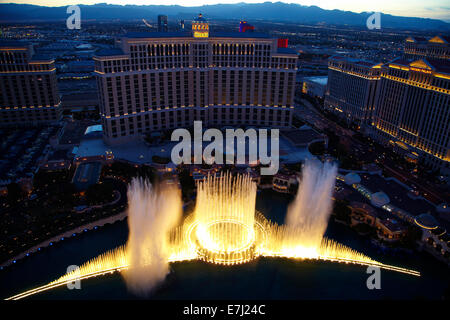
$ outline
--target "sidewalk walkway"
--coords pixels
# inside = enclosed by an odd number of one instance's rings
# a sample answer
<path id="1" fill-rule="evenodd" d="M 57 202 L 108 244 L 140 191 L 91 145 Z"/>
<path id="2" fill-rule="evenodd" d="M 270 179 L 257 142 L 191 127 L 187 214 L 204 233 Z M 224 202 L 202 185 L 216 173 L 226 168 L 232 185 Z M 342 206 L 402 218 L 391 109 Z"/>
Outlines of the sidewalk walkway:
<path id="1" fill-rule="evenodd" d="M 39 248 L 47 247 L 52 243 L 62 241 L 63 238 L 68 238 L 75 234 L 79 234 L 87 230 L 91 230 L 97 227 L 101 227 L 107 224 L 111 224 L 118 221 L 124 220 L 127 216 L 127 211 L 123 212 L 113 216 L 102 219 L 92 222 L 58 235 L 38 244 L 38 245 L 34 246 L 26 251 L 20 254 L 1 264 L 0 267 L 4 267 L 8 266 L 12 264 L 16 261 L 25 257 L 26 257 L 26 254 L 37 252 Z"/>

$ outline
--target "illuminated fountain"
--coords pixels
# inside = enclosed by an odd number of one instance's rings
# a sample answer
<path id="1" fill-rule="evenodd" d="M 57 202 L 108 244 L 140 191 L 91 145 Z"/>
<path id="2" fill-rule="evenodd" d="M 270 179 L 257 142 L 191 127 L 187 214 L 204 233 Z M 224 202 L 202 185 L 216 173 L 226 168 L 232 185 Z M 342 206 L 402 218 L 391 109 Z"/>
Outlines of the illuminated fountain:
<path id="1" fill-rule="evenodd" d="M 239 176 L 235 179 L 229 174 L 216 178 L 208 177 L 204 182 L 199 184 L 197 194 L 197 202 L 194 214 L 195 227 L 194 231 L 190 236 L 193 241 L 197 244 L 199 257 L 207 261 L 228 263 L 227 264 L 253 258 L 256 241 L 255 218 L 256 186 L 248 176 Z"/>
<path id="2" fill-rule="evenodd" d="M 154 188 L 147 182 L 134 179 L 128 190 L 129 204 L 129 222 L 130 234 L 127 244 L 103 254 L 80 266 L 79 270 L 64 275 L 58 279 L 44 286 L 21 293 L 8 299 L 19 299 L 79 280 L 124 270 L 124 276 L 130 289 L 137 293 L 147 293 L 163 280 L 168 272 L 168 263 L 199 259 L 210 263 L 233 265 L 247 262 L 262 256 L 301 259 L 314 259 L 379 267 L 420 277 L 419 272 L 378 262 L 363 254 L 323 236 L 327 226 L 332 204 L 331 199 L 337 169 L 329 164 L 324 165 L 310 162 L 305 165 L 297 196 L 289 208 L 284 225 L 279 225 L 266 219 L 263 214 L 255 210 L 257 186 L 248 175 L 239 175 L 235 177 L 228 173 L 217 177 L 210 176 L 198 184 L 196 205 L 193 213 L 186 217 L 182 223 L 176 226 L 181 210 L 181 200 L 179 191 L 169 186 Z"/>

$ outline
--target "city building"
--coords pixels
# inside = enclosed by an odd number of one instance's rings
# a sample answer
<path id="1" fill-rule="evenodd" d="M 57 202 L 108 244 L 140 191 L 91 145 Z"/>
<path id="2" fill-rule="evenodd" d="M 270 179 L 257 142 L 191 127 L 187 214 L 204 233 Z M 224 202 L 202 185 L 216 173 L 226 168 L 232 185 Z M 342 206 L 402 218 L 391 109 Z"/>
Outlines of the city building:
<path id="1" fill-rule="evenodd" d="M 53 59 L 34 54 L 33 46 L 19 41 L 0 41 L 0 127 L 29 126 L 57 123 L 61 117 L 60 99 L 57 86 L 56 71 Z"/>
<path id="2" fill-rule="evenodd" d="M 376 222 L 377 235 L 379 239 L 389 242 L 392 242 L 400 240 L 405 237 L 407 230 L 407 226 L 396 220 L 391 218 L 386 218 L 382 219 L 378 218 Z"/>
<path id="3" fill-rule="evenodd" d="M 165 15 L 158 15 L 158 32 L 168 32 L 168 17 Z"/>
<path id="4" fill-rule="evenodd" d="M 69 170 L 72 164 L 73 154 L 71 154 L 70 150 L 66 150 L 55 150 L 48 153 L 40 165 L 40 169 L 48 171 L 54 171 L 65 170 Z"/>
<path id="5" fill-rule="evenodd" d="M 438 35 L 428 39 L 420 37 L 414 37 L 410 36 L 405 40 L 404 53 L 404 58 L 409 59 L 418 59 L 425 58 L 429 60 L 429 61 L 436 60 L 446 61 L 450 60 L 450 36 L 445 36 Z"/>
<path id="6" fill-rule="evenodd" d="M 397 151 L 408 157 L 418 157 L 423 159 L 426 164 L 446 175 L 450 174 L 450 81 L 450 66 L 449 62 L 434 60 L 430 63 L 427 59 L 409 60 L 397 58 L 382 67 L 379 89 L 376 96 L 375 109 L 373 120 L 373 137 L 385 145 L 390 145 Z"/>
<path id="7" fill-rule="evenodd" d="M 354 201 L 352 201 L 349 206 L 351 211 L 350 218 L 350 225 L 353 227 L 364 224 L 373 228 L 376 232 L 378 239 L 387 242 L 394 242 L 403 239 L 407 231 L 407 225 L 390 217 L 386 214 L 365 203 Z"/>
<path id="8" fill-rule="evenodd" d="M 362 60 L 337 56 L 331 56 L 328 61 L 328 81 L 325 95 L 324 108 L 335 113 L 351 122 L 358 123 L 362 125 L 366 125 L 370 124 L 371 119 L 374 107 L 375 95 L 380 77 L 381 63 L 375 63 Z"/>
<path id="9" fill-rule="evenodd" d="M 278 48 L 276 38 L 255 32 L 236 33 L 221 33 L 210 31 L 208 22 L 201 16 L 192 23 L 192 32 L 146 33 L 130 33 L 123 36 L 118 42 L 118 48 L 99 52 L 94 59 L 100 97 L 100 110 L 105 142 L 111 144 L 132 140 L 150 132 L 191 126 L 194 120 L 202 120 L 204 126 L 258 126 L 284 128 L 290 126 L 292 121 L 297 55 L 295 51 L 289 48 Z"/>
<path id="10" fill-rule="evenodd" d="M 421 228 L 422 232 L 422 236 L 421 240 L 422 244 L 422 249 L 424 249 L 439 259 L 449 264 L 450 250 L 450 236 L 446 229 L 439 224 L 435 217 L 428 213 L 424 213 L 416 217 L 414 221 L 417 226 Z"/>
<path id="11" fill-rule="evenodd" d="M 302 93 L 309 95 L 309 96 L 323 98 L 325 94 L 328 80 L 328 76 L 319 76 L 315 77 L 308 77 L 304 78 L 301 80 L 302 86 Z"/>
<path id="12" fill-rule="evenodd" d="M 275 191 L 282 193 L 293 193 L 295 194 L 296 189 L 292 187 L 298 185 L 298 178 L 299 178 L 297 174 L 281 173 L 280 172 L 273 176 L 272 185 L 272 189 Z"/>

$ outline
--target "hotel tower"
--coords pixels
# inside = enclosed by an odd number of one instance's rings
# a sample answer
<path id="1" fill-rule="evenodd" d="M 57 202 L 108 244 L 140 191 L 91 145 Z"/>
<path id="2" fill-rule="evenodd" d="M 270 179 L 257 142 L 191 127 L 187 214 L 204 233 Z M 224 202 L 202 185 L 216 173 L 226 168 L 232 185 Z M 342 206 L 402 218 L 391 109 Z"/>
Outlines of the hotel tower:
<path id="1" fill-rule="evenodd" d="M 291 125 L 293 109 L 297 55 L 293 49 L 278 47 L 277 39 L 267 35 L 251 32 L 216 33 L 209 30 L 209 23 L 200 15 L 192 23 L 192 30 L 188 32 L 163 32 L 129 33 L 118 39 L 116 48 L 99 52 L 94 58 L 100 96 L 101 116 L 105 141 L 110 144 L 126 142 L 137 138 L 149 132 L 191 126 L 194 120 L 202 120 L 204 126 L 220 127 L 228 125 L 238 127 L 255 126 L 284 128 Z"/>
<path id="2" fill-rule="evenodd" d="M 57 86 L 56 71 L 53 59 L 49 59 L 35 54 L 32 46 L 18 41 L 0 41 L 0 127 L 31 126 L 55 123 L 59 121 L 62 113 Z"/>
<path id="3" fill-rule="evenodd" d="M 437 170 L 446 175 L 450 175 L 450 63 L 448 62 L 434 60 L 430 63 L 426 58 L 415 60 L 399 58 L 388 63 L 382 67 L 381 78 L 377 95 L 373 120 L 374 138 L 387 145 L 391 145 L 394 149 L 413 159 L 422 158 L 432 169 Z"/>
<path id="4" fill-rule="evenodd" d="M 450 55 L 449 38 L 444 36 L 436 36 L 429 39 L 407 37 L 403 56 L 385 64 L 376 64 L 355 59 L 336 56 L 330 58 L 328 63 L 329 75 L 324 104 L 325 108 L 338 114 L 352 122 L 360 123 L 364 132 L 383 144 L 391 147 L 411 161 L 422 161 L 434 170 L 438 171 L 445 175 L 450 175 Z"/>
<path id="5" fill-rule="evenodd" d="M 380 79 L 381 63 L 375 63 L 362 60 L 337 56 L 329 57 L 328 64 L 328 83 L 325 93 L 324 108 L 351 122 L 359 123 L 363 127 L 370 124 L 374 108 L 375 98 L 378 83 Z"/>
<path id="6" fill-rule="evenodd" d="M 445 175 L 450 175 L 450 53 L 449 38 L 444 36 L 435 36 L 428 39 L 408 37 L 405 42 L 404 56 L 393 60 L 382 67 L 380 84 L 377 93 L 372 126 L 372 136 L 380 142 L 390 146 L 407 158 L 415 160 L 420 159 L 431 168 Z"/>

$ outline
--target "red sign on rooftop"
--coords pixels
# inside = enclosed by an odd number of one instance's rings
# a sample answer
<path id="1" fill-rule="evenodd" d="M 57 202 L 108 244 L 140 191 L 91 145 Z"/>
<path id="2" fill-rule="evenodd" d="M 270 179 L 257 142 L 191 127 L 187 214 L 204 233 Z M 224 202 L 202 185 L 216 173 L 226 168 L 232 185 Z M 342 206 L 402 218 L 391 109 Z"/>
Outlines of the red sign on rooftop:
<path id="1" fill-rule="evenodd" d="M 288 46 L 288 39 L 278 39 L 277 43 L 277 47 L 280 48 L 287 48 Z"/>

